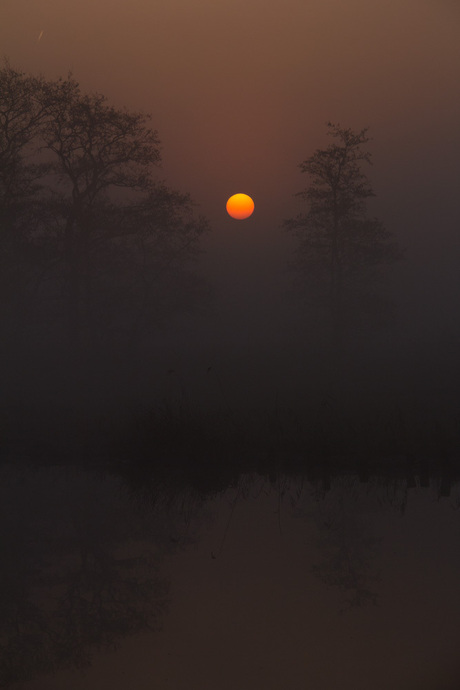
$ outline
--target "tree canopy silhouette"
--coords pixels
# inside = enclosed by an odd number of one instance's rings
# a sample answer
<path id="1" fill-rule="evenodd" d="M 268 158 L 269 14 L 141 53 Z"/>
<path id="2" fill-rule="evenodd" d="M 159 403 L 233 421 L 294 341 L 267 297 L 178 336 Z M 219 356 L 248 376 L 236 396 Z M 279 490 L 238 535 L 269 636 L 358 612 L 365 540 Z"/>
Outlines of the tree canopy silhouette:
<path id="1" fill-rule="evenodd" d="M 369 317 L 383 308 L 377 290 L 383 267 L 392 264 L 400 257 L 400 252 L 390 233 L 379 220 L 368 215 L 366 205 L 367 200 L 375 194 L 361 166 L 371 163 L 371 155 L 364 147 L 368 142 L 367 129 L 356 132 L 328 122 L 328 133 L 334 141 L 324 149 L 319 149 L 299 165 L 301 170 L 309 176 L 310 185 L 298 194 L 308 205 L 308 211 L 284 222 L 285 228 L 295 234 L 299 241 L 296 266 L 311 295 L 320 296 L 325 300 L 336 340 L 341 342 L 347 323 L 358 314 Z"/>
<path id="2" fill-rule="evenodd" d="M 184 304 L 197 287 L 187 263 L 197 254 L 199 238 L 208 228 L 207 221 L 194 213 L 194 205 L 188 195 L 171 189 L 154 175 L 161 159 L 159 134 L 150 127 L 150 115 L 113 107 L 102 94 L 85 94 L 72 76 L 54 81 L 28 76 L 16 71 L 6 62 L 0 72 L 0 219 L 2 226 L 0 241 L 4 247 L 21 236 L 23 241 L 11 264 L 20 264 L 28 254 L 33 258 L 34 299 L 41 295 L 40 309 L 48 309 L 46 321 L 66 333 L 67 342 L 79 350 L 116 337 L 131 342 L 152 328 L 155 318 Z M 187 299 L 178 296 L 186 291 Z"/>

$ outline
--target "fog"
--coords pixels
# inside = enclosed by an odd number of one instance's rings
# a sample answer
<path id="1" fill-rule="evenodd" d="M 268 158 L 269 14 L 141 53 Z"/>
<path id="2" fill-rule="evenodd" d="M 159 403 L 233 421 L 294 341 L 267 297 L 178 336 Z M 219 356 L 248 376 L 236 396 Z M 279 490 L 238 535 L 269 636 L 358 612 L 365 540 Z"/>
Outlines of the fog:
<path id="1" fill-rule="evenodd" d="M 115 340 L 92 360 L 88 384 L 81 385 L 82 372 L 67 361 L 60 339 L 44 324 L 38 328 L 38 342 L 9 349 L 4 358 L 5 404 L 23 404 L 82 399 L 103 407 L 115 400 L 153 406 L 162 400 L 188 399 L 189 404 L 236 409 L 292 407 L 338 395 L 338 389 L 375 401 L 390 394 L 392 406 L 408 400 L 456 407 L 459 379 L 460 252 L 458 195 L 460 134 L 458 130 L 460 58 L 458 35 L 460 16 L 458 3 L 407 0 L 375 3 L 352 1 L 277 2 L 135 1 L 129 3 L 82 0 L 78 5 L 56 0 L 31 4 L 23 0 L 4 0 L 0 12 L 0 49 L 16 70 L 53 80 L 72 73 L 84 93 L 102 93 L 115 108 L 148 113 L 161 141 L 162 164 L 154 174 L 171 188 L 190 193 L 198 212 L 209 220 L 209 231 L 200 238 L 200 254 L 193 270 L 203 288 L 187 307 L 152 318 L 149 333 L 140 333 L 136 353 L 121 355 Z M 387 271 L 384 292 L 394 304 L 392 318 L 377 326 L 351 330 L 340 386 L 330 363 L 328 337 L 293 286 L 296 239 L 282 228 L 283 221 L 307 210 L 306 203 L 294 195 L 309 185 L 298 165 L 329 143 L 325 124 L 330 121 L 358 132 L 367 127 L 373 166 L 363 166 L 377 195 L 368 202 L 368 213 L 380 219 L 406 255 Z M 226 198 L 240 190 L 253 196 L 255 214 L 245 221 L 235 221 L 225 213 Z"/>
<path id="2" fill-rule="evenodd" d="M 116 688 L 212 688 L 458 688 L 460 414 L 460 119 L 460 2 L 454 0 L 49 0 L 0 0 L 0 617 L 0 686 L 17 690 Z M 256 210 L 246 220 L 235 220 L 226 213 L 227 198 L 240 191 L 253 197 Z"/>

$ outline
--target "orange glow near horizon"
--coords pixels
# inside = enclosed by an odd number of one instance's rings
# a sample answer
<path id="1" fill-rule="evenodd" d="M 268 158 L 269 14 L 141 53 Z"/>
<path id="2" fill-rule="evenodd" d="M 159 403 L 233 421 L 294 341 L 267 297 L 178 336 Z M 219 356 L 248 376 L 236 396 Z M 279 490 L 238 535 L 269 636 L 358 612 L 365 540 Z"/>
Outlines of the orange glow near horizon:
<path id="1" fill-rule="evenodd" d="M 226 209 L 229 215 L 235 219 L 245 219 L 252 215 L 254 208 L 254 203 L 251 197 L 243 193 L 239 193 L 232 196 L 227 200 Z"/>

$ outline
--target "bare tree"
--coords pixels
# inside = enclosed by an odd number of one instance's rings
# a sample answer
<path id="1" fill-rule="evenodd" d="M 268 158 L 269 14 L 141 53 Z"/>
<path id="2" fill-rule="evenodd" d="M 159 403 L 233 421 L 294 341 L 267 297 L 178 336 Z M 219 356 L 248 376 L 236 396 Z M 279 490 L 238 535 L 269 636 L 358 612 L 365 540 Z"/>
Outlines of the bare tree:
<path id="1" fill-rule="evenodd" d="M 0 73 L 0 209 L 3 223 L 14 218 L 14 213 L 29 200 L 35 189 L 33 183 L 44 170 L 31 163 L 30 159 L 36 151 L 32 144 L 48 114 L 49 106 L 39 98 L 41 80 L 13 69 L 6 59 Z"/>
<path id="2" fill-rule="evenodd" d="M 148 192 L 152 190 L 151 169 L 160 159 L 158 134 L 149 127 L 147 115 L 118 110 L 107 104 L 106 98 L 99 94 L 89 95 L 82 93 L 77 82 L 70 76 L 65 80 L 46 83 L 41 91 L 41 101 L 51 114 L 39 132 L 44 145 L 54 156 L 54 167 L 64 220 L 63 243 L 67 282 L 66 291 L 66 307 L 71 338 L 76 346 L 91 335 L 93 292 L 92 249 L 97 236 L 97 221 L 103 207 L 109 200 L 110 192 L 124 190 L 135 192 Z"/>
<path id="3" fill-rule="evenodd" d="M 328 133 L 334 141 L 326 148 L 318 150 L 311 156 L 300 164 L 301 171 L 309 176 L 310 185 L 298 194 L 308 205 L 308 211 L 286 221 L 283 226 L 299 238 L 296 266 L 311 295 L 320 295 L 325 299 L 332 326 L 333 339 L 340 347 L 344 338 L 344 331 L 354 315 L 369 318 L 382 308 L 377 287 L 382 274 L 382 268 L 391 264 L 400 257 L 400 252 L 390 233 L 379 220 L 368 216 L 366 206 L 367 200 L 375 195 L 367 177 L 362 170 L 362 165 L 371 163 L 371 155 L 364 147 L 369 141 L 366 128 L 357 133 L 328 122 Z"/>
<path id="4" fill-rule="evenodd" d="M 150 125 L 150 115 L 113 107 L 102 94 L 85 94 L 72 76 L 54 81 L 28 76 L 13 69 L 6 63 L 0 70 L 0 239 L 5 267 L 1 265 L 0 288 L 4 282 L 5 303 L 11 314 L 16 315 L 18 296 L 23 294 L 25 307 L 21 322 L 27 331 L 35 331 L 41 343 L 49 342 L 51 333 L 54 342 L 68 341 L 69 348 L 60 350 L 76 355 L 94 352 L 108 343 L 130 347 L 157 326 L 159 320 L 176 309 L 188 306 L 201 294 L 201 284 L 190 262 L 198 255 L 200 235 L 208 229 L 207 221 L 197 214 L 189 195 L 173 190 L 157 178 L 157 170 L 161 160 L 159 135 Z M 32 275 L 26 282 L 22 276 L 25 263 Z"/>
<path id="5" fill-rule="evenodd" d="M 31 239 L 40 221 L 41 211 L 40 197 L 42 192 L 41 179 L 48 168 L 37 156 L 37 138 L 49 111 L 49 106 L 41 101 L 39 96 L 43 80 L 25 74 L 12 68 L 6 58 L 0 70 L 0 296 L 1 320 L 6 333 L 10 333 L 24 326 L 24 314 L 30 312 L 32 301 L 30 297 L 40 272 L 40 263 L 37 259 L 37 251 Z"/>

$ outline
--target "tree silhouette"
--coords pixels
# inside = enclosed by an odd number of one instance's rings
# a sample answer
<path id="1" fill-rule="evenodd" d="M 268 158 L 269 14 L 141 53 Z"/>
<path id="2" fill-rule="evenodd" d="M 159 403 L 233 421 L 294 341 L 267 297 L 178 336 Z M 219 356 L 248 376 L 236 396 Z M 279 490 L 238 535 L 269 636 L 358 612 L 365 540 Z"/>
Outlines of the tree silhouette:
<path id="1" fill-rule="evenodd" d="M 368 318 L 382 309 L 377 288 L 383 267 L 392 263 L 401 255 L 390 234 L 376 218 L 368 217 L 365 203 L 374 193 L 367 177 L 362 171 L 362 165 L 371 163 L 370 153 L 363 148 L 369 140 L 364 129 L 357 133 L 328 122 L 328 133 L 334 140 L 326 149 L 319 149 L 311 156 L 300 164 L 301 171 L 310 177 L 310 185 L 298 195 L 308 203 L 308 211 L 286 221 L 283 225 L 299 238 L 296 266 L 307 285 L 310 295 L 320 296 L 326 301 L 334 342 L 341 347 L 346 329 L 354 315 Z"/>
<path id="2" fill-rule="evenodd" d="M 37 277 L 36 255 L 31 239 L 39 221 L 39 198 L 42 187 L 40 181 L 47 169 L 46 163 L 40 163 L 36 156 L 36 139 L 43 123 L 48 114 L 48 108 L 38 97 L 42 81 L 13 69 L 6 59 L 0 71 L 0 288 L 1 320 L 8 331 L 15 326 L 18 316 L 25 308 L 29 291 Z"/>
<path id="3" fill-rule="evenodd" d="M 49 106 L 38 98 L 41 80 L 17 71 L 5 59 L 3 67 L 0 71 L 0 217 L 3 231 L 16 220 L 36 190 L 34 183 L 43 173 L 43 168 L 31 163 L 30 157 L 33 152 L 32 143 L 49 111 Z"/>
<path id="4" fill-rule="evenodd" d="M 109 191 L 116 188 L 144 191 L 151 189 L 150 167 L 160 160 L 158 134 L 147 126 L 148 116 L 118 110 L 108 105 L 104 96 L 82 94 L 78 82 L 70 78 L 47 84 L 41 91 L 41 100 L 51 112 L 40 132 L 40 136 L 48 150 L 54 154 L 54 171 L 57 178 L 57 189 L 62 199 L 61 210 L 63 217 L 62 237 L 66 284 L 66 308 L 69 330 L 73 343 L 78 346 L 81 340 L 91 339 L 93 317 L 93 272 L 92 249 L 95 240 L 100 241 L 98 230 L 102 208 L 107 203 Z"/>
<path id="5" fill-rule="evenodd" d="M 0 74 L 0 87 L 5 94 L 0 111 L 0 142 L 3 148 L 0 163 L 0 218 L 9 218 L 9 235 L 18 243 L 20 218 L 23 226 L 23 240 L 11 265 L 18 266 L 29 254 L 34 268 L 34 290 L 41 295 L 41 310 L 48 311 L 40 323 L 62 331 L 74 353 L 82 353 L 122 334 L 125 342 L 133 342 L 150 329 L 158 316 L 181 305 L 184 285 L 190 295 L 195 294 L 196 281 L 187 265 L 197 252 L 199 236 L 209 228 L 205 219 L 194 214 L 194 206 L 189 196 L 171 189 L 153 176 L 161 159 L 158 133 L 150 127 L 150 116 L 111 106 L 102 94 L 85 94 L 72 76 L 54 81 L 29 77 L 15 71 L 6 63 Z M 35 162 L 26 165 L 26 154 L 35 157 Z"/>

